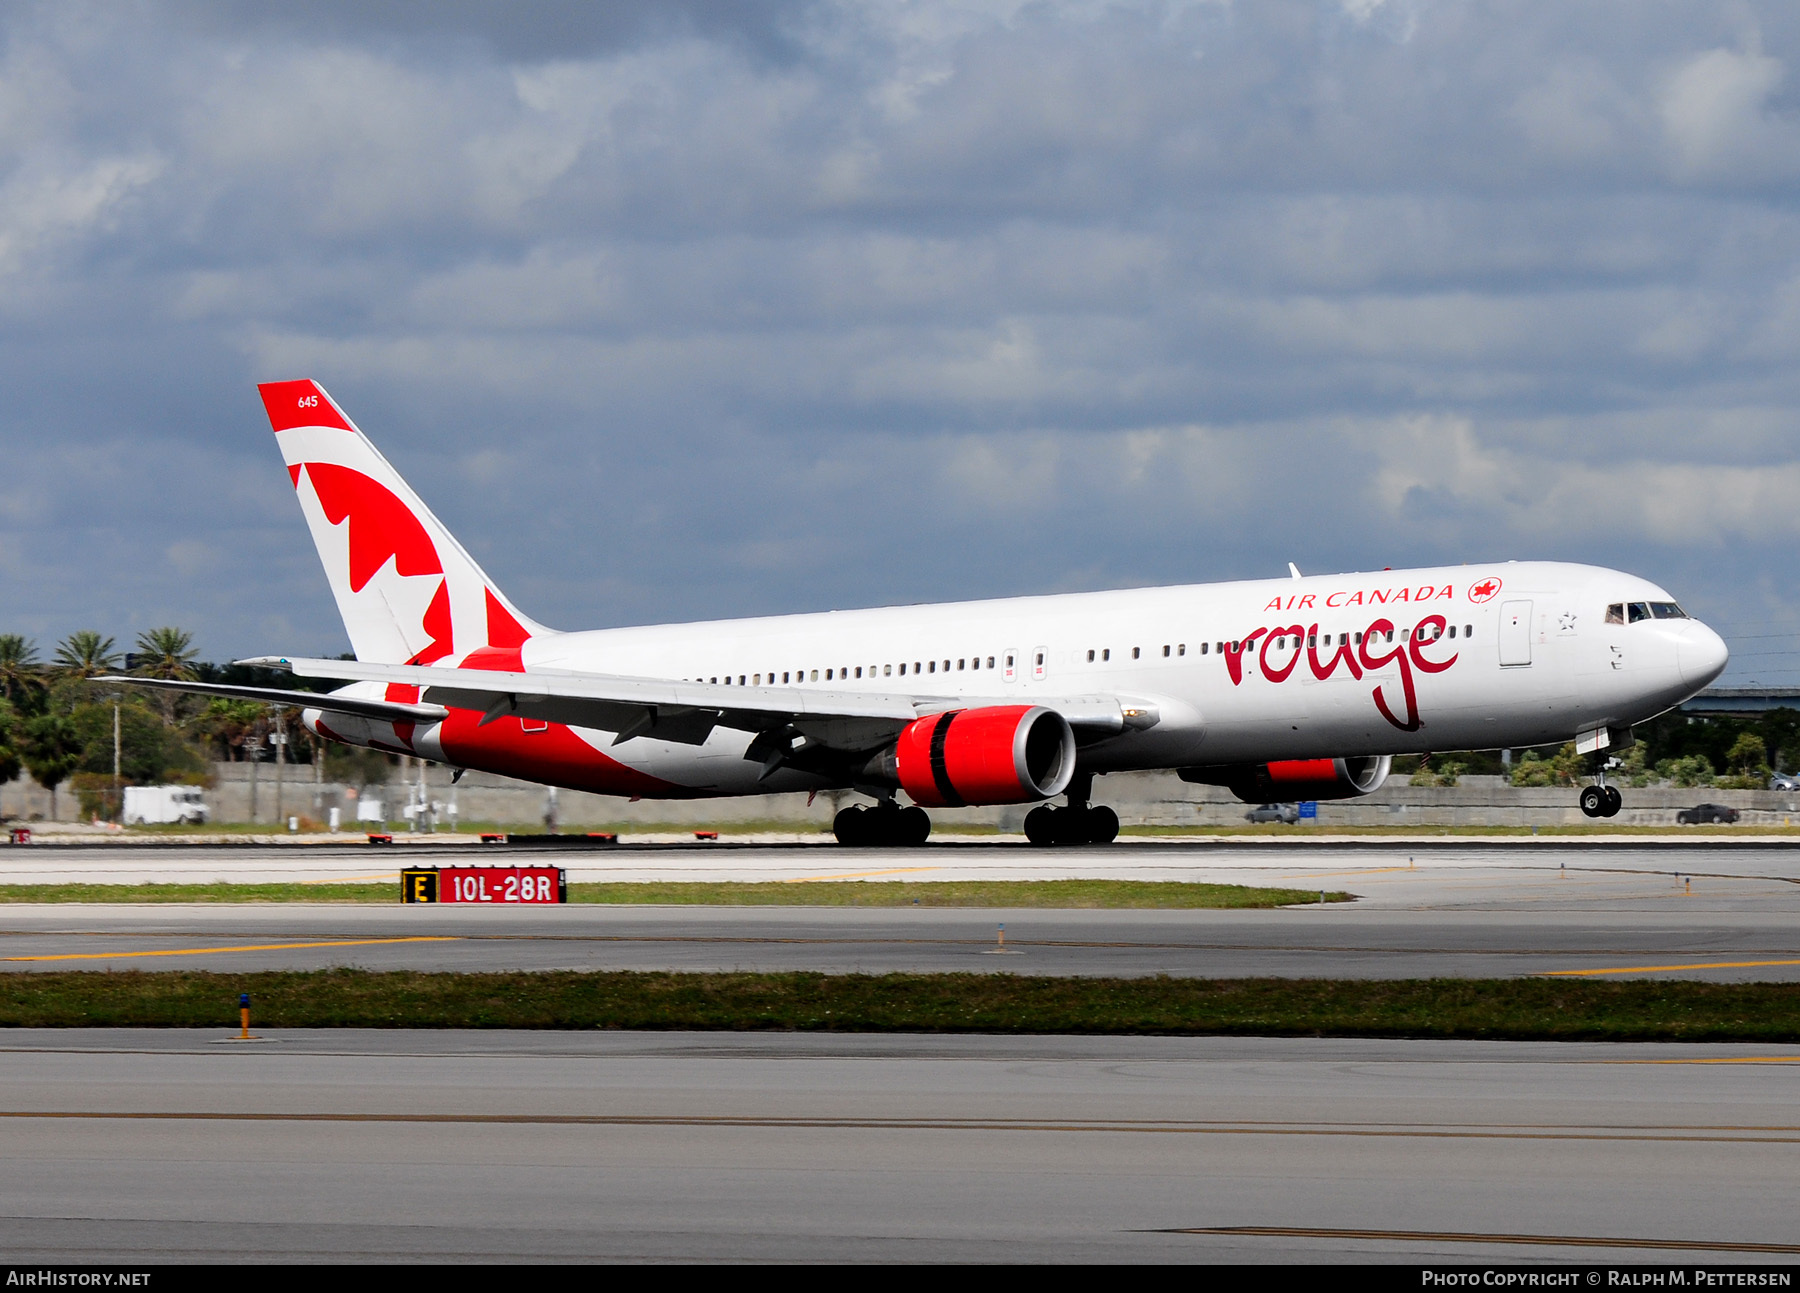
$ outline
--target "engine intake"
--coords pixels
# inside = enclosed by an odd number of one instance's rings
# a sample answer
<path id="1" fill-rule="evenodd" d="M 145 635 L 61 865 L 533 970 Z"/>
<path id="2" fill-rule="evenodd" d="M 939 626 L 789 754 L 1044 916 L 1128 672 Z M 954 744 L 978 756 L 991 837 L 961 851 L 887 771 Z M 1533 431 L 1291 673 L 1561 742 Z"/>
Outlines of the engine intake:
<path id="1" fill-rule="evenodd" d="M 1244 802 L 1350 799 L 1374 792 L 1386 781 L 1391 765 L 1391 755 L 1326 759 L 1292 760 L 1258 764 L 1218 765 L 1179 769 L 1178 776 L 1186 782 L 1225 786 Z"/>
<path id="2" fill-rule="evenodd" d="M 918 720 L 903 730 L 892 753 L 894 777 L 916 804 L 933 807 L 1030 802 L 1055 796 L 1067 788 L 1075 770 L 1075 739 L 1069 723 L 1060 713 L 1041 706 L 1017 705 L 946 711 Z"/>

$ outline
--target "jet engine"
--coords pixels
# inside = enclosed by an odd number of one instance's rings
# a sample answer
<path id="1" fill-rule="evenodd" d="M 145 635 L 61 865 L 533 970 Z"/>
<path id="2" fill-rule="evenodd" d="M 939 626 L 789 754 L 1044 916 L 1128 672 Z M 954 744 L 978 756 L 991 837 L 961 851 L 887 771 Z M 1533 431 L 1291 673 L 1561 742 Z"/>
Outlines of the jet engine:
<path id="1" fill-rule="evenodd" d="M 902 731 L 895 746 L 880 759 L 880 771 L 896 782 L 919 806 L 938 807 L 1029 802 L 1053 797 L 1066 789 L 1075 771 L 1075 739 L 1069 723 L 1060 713 L 1041 706 L 1012 705 L 948 711 L 919 719 Z"/>
<path id="2" fill-rule="evenodd" d="M 1372 793 L 1386 781 L 1391 765 L 1391 755 L 1327 759 L 1291 760 L 1257 764 L 1218 765 L 1184 768 L 1177 771 L 1180 778 L 1191 783 L 1226 786 L 1243 802 L 1254 802 L 1348 799 Z"/>

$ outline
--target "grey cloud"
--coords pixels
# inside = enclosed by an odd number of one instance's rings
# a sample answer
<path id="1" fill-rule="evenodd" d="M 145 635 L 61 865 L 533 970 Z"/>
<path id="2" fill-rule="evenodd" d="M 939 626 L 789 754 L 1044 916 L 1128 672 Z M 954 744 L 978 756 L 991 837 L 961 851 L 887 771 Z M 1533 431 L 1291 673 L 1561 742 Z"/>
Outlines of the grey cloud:
<path id="1" fill-rule="evenodd" d="M 1024 4 L 987 5 L 349 6 L 15 7 L 0 22 L 0 430 L 11 479 L 0 495 L 0 585 L 15 626 L 35 633 L 192 623 L 209 654 L 341 650 L 341 634 L 251 391 L 253 381 L 310 374 L 326 384 L 524 606 L 550 624 L 583 625 L 1272 573 L 1538 555 L 1594 560 L 1645 572 L 1727 624 L 1794 619 L 1782 594 L 1796 537 L 1800 235 L 1793 170 L 1800 116 L 1800 12 L 1789 6 L 1372 3 Z"/>
<path id="2" fill-rule="evenodd" d="M 658 40 L 685 37 L 731 42 L 770 58 L 793 57 L 794 49 L 787 30 L 803 16 L 808 5 L 788 0 L 609 0 L 605 3 L 506 4 L 488 0 L 293 0 L 273 6 L 248 0 L 180 0 L 167 8 L 188 31 L 265 43 L 281 39 L 314 43 L 354 43 L 371 40 L 424 47 L 460 40 L 474 43 L 502 60 L 530 63 L 595 56 Z"/>

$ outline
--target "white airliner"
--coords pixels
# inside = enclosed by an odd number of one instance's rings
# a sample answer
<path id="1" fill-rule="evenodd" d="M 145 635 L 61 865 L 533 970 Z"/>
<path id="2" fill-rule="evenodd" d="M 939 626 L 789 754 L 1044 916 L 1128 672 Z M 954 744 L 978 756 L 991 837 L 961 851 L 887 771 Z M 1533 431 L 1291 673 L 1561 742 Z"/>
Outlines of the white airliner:
<path id="1" fill-rule="evenodd" d="M 1048 801 L 1025 818 L 1034 844 L 1109 842 L 1118 832 L 1116 813 L 1088 802 L 1098 773 L 1173 768 L 1187 781 L 1227 786 L 1246 801 L 1348 798 L 1377 790 L 1396 754 L 1576 742 L 1595 756 L 1630 742 L 1630 728 L 1695 695 L 1726 667 L 1726 644 L 1654 583 L 1610 569 L 1545 561 L 1371 572 L 1233 582 L 576 632 L 549 630 L 519 612 L 319 385 L 296 380 L 259 387 L 356 655 L 355 661 L 274 657 L 248 661 L 349 684 L 328 695 L 278 689 L 113 679 L 301 706 L 310 731 L 340 741 L 563 787 L 637 798 L 688 798 L 853 788 L 876 802 L 840 812 L 834 830 L 843 843 L 923 843 L 931 828 L 926 809 Z M 1588 816 L 1613 816 L 1622 802 L 1601 769 L 1579 799 Z"/>

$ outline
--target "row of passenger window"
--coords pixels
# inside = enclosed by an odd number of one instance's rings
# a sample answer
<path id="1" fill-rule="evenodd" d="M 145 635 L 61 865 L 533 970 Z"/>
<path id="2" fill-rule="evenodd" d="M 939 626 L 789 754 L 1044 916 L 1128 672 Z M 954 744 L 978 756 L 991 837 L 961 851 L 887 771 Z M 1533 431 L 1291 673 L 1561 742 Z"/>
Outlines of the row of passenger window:
<path id="1" fill-rule="evenodd" d="M 823 681 L 844 681 L 881 677 L 908 676 L 908 663 L 893 664 L 767 672 L 768 685 L 787 685 Z M 964 657 L 911 663 L 912 675 L 996 669 L 997 656 Z M 1362 644 L 1364 632 L 1330 634 L 1308 634 L 1305 645 L 1312 648 Z M 693 679 L 714 684 L 762 686 L 766 675 L 761 672 Z M 1198 654 L 1238 652 L 1244 649 L 1243 641 L 1200 642 Z M 1185 657 L 1188 649 L 1185 643 L 1163 644 L 1160 655 L 1165 658 Z M 1087 649 L 1087 662 L 1111 662 L 1111 648 Z M 1284 650 L 1292 642 L 1297 649 L 1300 644 L 1296 635 L 1276 636 L 1275 649 Z M 1420 630 L 1421 636 L 1433 641 L 1447 634 L 1439 625 Z M 1015 656 L 1007 653 L 1003 663 L 1010 677 L 1017 666 Z M 1473 625 L 1462 625 L 1461 638 L 1472 639 Z M 1458 638 L 1458 626 L 1448 626 L 1447 635 L 1450 639 Z M 1142 659 L 1142 649 L 1132 646 L 1130 659 Z M 1386 643 L 1393 643 L 1396 631 L 1388 629 L 1383 637 Z M 1400 641 L 1407 641 L 1411 630 L 1400 629 Z M 1616 622 L 1611 613 L 1620 607 L 1609 607 L 1609 622 Z"/>
<path id="2" fill-rule="evenodd" d="M 1332 634 L 1307 634 L 1305 644 L 1308 648 L 1340 646 L 1348 644 L 1361 645 L 1366 635 L 1362 632 Z M 1451 639 L 1458 638 L 1458 626 L 1451 625 L 1446 629 L 1442 626 L 1433 625 L 1419 629 L 1419 635 L 1423 640 L 1434 641 L 1446 636 Z M 1301 644 L 1297 635 L 1277 636 L 1275 643 L 1276 649 L 1285 649 L 1291 641 L 1296 648 Z M 1465 625 L 1460 627 L 1462 639 L 1472 638 L 1472 625 Z M 1392 643 L 1395 638 L 1395 630 L 1387 630 L 1382 636 L 1384 643 Z M 1401 641 L 1407 641 L 1412 630 L 1400 629 L 1399 636 Z M 1234 644 L 1235 647 L 1241 648 L 1241 644 Z"/>
<path id="3" fill-rule="evenodd" d="M 982 657 L 945 658 L 941 662 L 941 672 L 995 670 L 996 656 Z M 821 669 L 781 671 L 770 670 L 767 675 L 768 685 L 787 685 L 821 681 Z M 764 673 L 753 673 L 692 679 L 721 685 L 764 686 Z M 823 670 L 823 681 L 845 681 L 865 678 L 865 666 L 829 668 Z M 866 666 L 866 678 L 895 676 L 896 665 L 890 664 Z M 911 665 L 912 674 L 940 673 L 940 661 L 933 660 L 924 662 L 915 661 Z M 1016 658 L 1009 653 L 1005 658 L 1005 668 L 1010 672 L 1015 666 Z M 908 664 L 902 661 L 897 667 L 899 676 L 908 676 Z"/>
<path id="4" fill-rule="evenodd" d="M 1100 648 L 1098 652 L 1098 659 L 1103 662 L 1110 662 L 1110 648 Z M 1187 644 L 1175 644 L 1173 650 L 1174 656 L 1186 656 Z M 1160 652 L 1165 659 L 1171 657 L 1172 649 L 1170 644 L 1164 644 Z M 1130 658 L 1134 660 L 1141 659 L 1141 648 L 1132 646 Z M 1088 649 L 1086 653 L 1087 662 L 1096 662 L 1096 649 Z M 1206 648 L 1202 643 L 1200 653 L 1205 654 Z"/>
<path id="5" fill-rule="evenodd" d="M 1360 645 L 1365 637 L 1363 632 L 1335 634 L 1307 634 L 1306 645 L 1311 647 L 1353 644 Z M 1198 653 L 1204 655 L 1213 649 L 1222 654 L 1228 650 L 1239 653 L 1245 648 L 1242 640 L 1199 643 Z M 1110 648 L 1087 649 L 1087 662 L 1110 662 Z M 1286 649 L 1290 641 L 1299 646 L 1297 635 L 1276 636 L 1274 643 L 1276 649 Z M 1445 629 L 1432 625 L 1428 630 L 1420 630 L 1429 641 L 1445 636 Z M 1175 644 L 1174 655 L 1185 656 L 1187 649 L 1186 644 Z M 1465 639 L 1472 637 L 1472 625 L 1463 625 L 1460 634 Z M 1453 639 L 1458 638 L 1458 626 L 1450 625 L 1446 635 Z M 1131 660 L 1141 659 L 1141 648 L 1132 647 Z M 1164 644 L 1161 649 L 1163 657 L 1171 657 L 1171 645 Z M 1395 630 L 1385 632 L 1385 642 L 1394 642 Z M 1410 630 L 1403 629 L 1398 631 L 1403 642 L 1409 638 Z"/>

